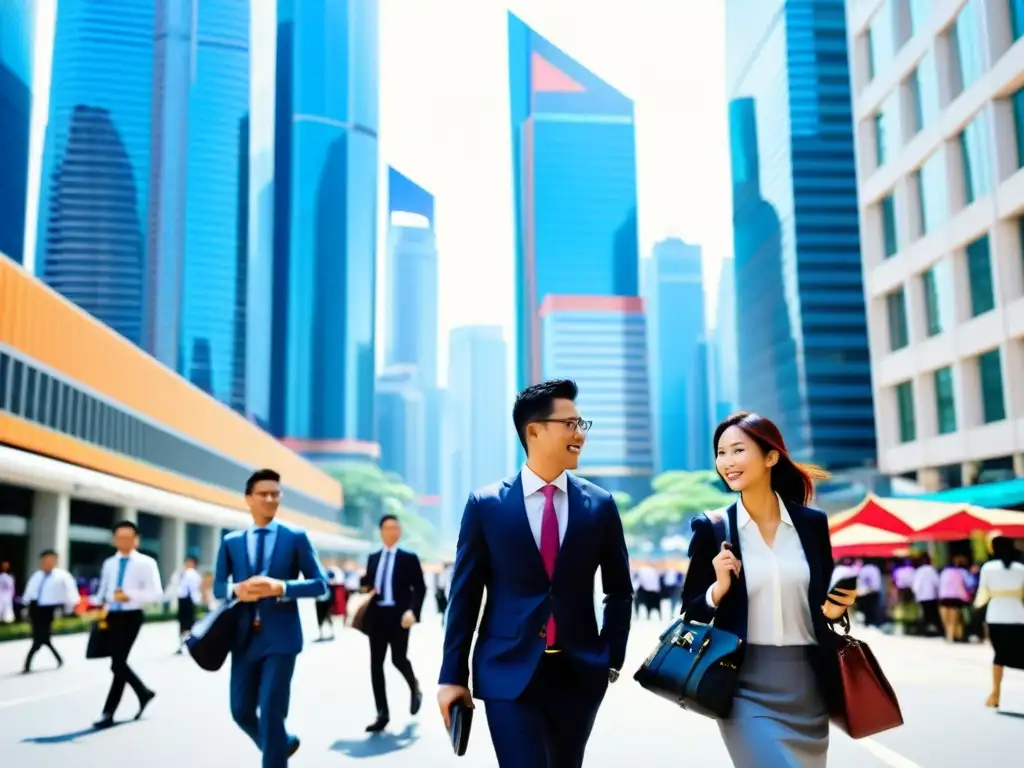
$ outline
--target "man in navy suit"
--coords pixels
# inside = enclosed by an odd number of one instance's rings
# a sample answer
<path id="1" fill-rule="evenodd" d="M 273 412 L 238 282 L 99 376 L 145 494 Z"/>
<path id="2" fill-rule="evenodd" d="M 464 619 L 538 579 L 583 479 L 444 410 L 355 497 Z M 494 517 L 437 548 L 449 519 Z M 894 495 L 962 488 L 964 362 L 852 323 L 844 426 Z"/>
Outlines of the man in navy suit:
<path id="1" fill-rule="evenodd" d="M 528 460 L 519 474 L 470 495 L 462 520 L 451 584 L 438 701 L 447 726 L 454 702 L 471 706 L 469 656 L 484 592 L 488 594 L 473 659 L 474 695 L 485 702 L 488 725 L 500 768 L 575 768 L 582 766 L 586 745 L 609 682 L 615 682 L 624 660 L 631 616 L 632 594 L 629 561 L 618 511 L 610 493 L 566 471 L 576 468 L 590 422 L 581 418 L 575 404 L 578 386 L 570 380 L 554 380 L 529 387 L 518 394 L 513 411 L 513 421 Z M 605 595 L 603 627 L 598 630 L 593 601 L 596 571 L 600 568 Z"/>
<path id="2" fill-rule="evenodd" d="M 262 768 L 285 768 L 289 758 L 299 749 L 299 739 L 287 733 L 285 723 L 289 706 L 291 681 L 297 657 L 303 645 L 297 599 L 320 597 L 328 590 L 327 577 L 306 532 L 278 522 L 275 518 L 282 496 L 279 474 L 269 468 L 252 473 L 245 486 L 245 496 L 254 524 L 245 530 L 233 532 L 223 538 L 216 563 L 213 595 L 222 601 L 232 594 L 243 604 L 237 608 L 239 619 L 232 655 L 230 686 L 230 703 L 233 719 L 262 751 Z"/>

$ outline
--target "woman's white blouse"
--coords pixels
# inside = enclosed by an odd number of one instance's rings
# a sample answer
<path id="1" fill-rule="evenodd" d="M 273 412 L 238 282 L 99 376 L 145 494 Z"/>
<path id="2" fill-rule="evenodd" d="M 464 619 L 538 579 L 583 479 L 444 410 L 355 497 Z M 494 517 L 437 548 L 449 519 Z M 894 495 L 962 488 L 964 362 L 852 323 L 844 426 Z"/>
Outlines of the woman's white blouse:
<path id="1" fill-rule="evenodd" d="M 758 527 L 744 507 L 741 499 L 737 503 L 737 526 L 748 599 L 747 643 L 757 645 L 780 646 L 797 646 L 816 645 L 808 597 L 810 570 L 799 535 L 780 496 L 779 503 L 781 518 L 773 546 L 768 548 Z M 707 591 L 707 603 L 715 608 L 711 598 L 713 586 Z"/>
<path id="2" fill-rule="evenodd" d="M 1000 560 L 991 560 L 981 567 L 979 575 L 978 595 L 990 597 L 985 617 L 988 624 L 1024 624 L 1024 564 L 1014 561 L 1009 568 Z"/>

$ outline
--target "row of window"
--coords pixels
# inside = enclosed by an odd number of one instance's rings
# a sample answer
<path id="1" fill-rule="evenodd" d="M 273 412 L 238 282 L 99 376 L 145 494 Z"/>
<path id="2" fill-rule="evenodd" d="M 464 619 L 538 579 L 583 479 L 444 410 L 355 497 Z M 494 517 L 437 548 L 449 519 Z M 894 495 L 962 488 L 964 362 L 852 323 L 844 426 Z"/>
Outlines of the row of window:
<path id="1" fill-rule="evenodd" d="M 963 269 L 960 274 L 966 277 L 968 305 L 958 314 L 955 288 L 959 277 L 955 272 L 955 256 L 944 258 L 920 275 L 924 315 L 924 330 L 927 337 L 933 337 L 956 327 L 959 317 L 977 317 L 994 309 L 997 305 L 989 235 L 985 234 L 966 246 L 963 252 Z M 905 288 L 901 287 L 886 295 L 886 310 L 890 351 L 897 351 L 909 345 L 911 338 Z M 1024 219 L 1018 219 L 1021 230 L 1021 242 L 1024 243 Z"/>
<path id="2" fill-rule="evenodd" d="M 21 359 L 0 351 L 0 410 L 85 442 L 197 481 L 241 493 L 252 469 L 241 465 L 154 424 L 127 412 L 33 366 Z M 337 508 L 292 488 L 287 488 L 288 506 L 298 511 L 329 520 L 338 520 Z"/>
<path id="3" fill-rule="evenodd" d="M 980 355 L 965 364 L 975 366 L 980 386 L 982 423 L 987 424 L 1004 420 L 1006 416 L 1005 395 L 1001 366 L 1001 354 L 998 348 Z M 932 372 L 935 401 L 937 433 L 941 435 L 955 432 L 960 426 L 954 389 L 953 370 L 947 366 Z M 913 442 L 918 438 L 913 385 L 911 381 L 905 381 L 895 387 L 899 429 L 899 439 L 901 443 Z"/>

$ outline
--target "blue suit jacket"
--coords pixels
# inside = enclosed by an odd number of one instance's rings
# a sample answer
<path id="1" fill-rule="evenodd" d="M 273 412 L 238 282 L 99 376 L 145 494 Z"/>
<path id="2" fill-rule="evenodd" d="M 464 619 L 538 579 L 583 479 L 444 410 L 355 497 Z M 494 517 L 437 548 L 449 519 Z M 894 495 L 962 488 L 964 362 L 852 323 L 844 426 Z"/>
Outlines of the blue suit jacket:
<path id="1" fill-rule="evenodd" d="M 297 654 L 302 650 L 303 639 L 296 599 L 321 597 L 328 589 L 327 577 L 305 530 L 278 523 L 276 538 L 267 573 L 269 577 L 284 581 L 286 590 L 284 598 L 266 598 L 258 602 L 261 624 L 272 653 Z M 246 538 L 247 530 L 231 532 L 222 539 L 216 563 L 213 590 L 215 598 L 223 600 L 228 597 L 228 578 L 237 584 L 253 576 Z M 249 639 L 249 623 L 240 620 L 234 650 L 240 650 Z"/>
<path id="2" fill-rule="evenodd" d="M 568 522 L 553 578 L 549 579 L 527 518 L 521 479 L 518 475 L 470 495 L 463 517 L 451 583 L 440 683 L 468 686 L 470 650 L 485 589 L 488 595 L 472 661 L 475 695 L 481 699 L 513 700 L 523 692 L 535 672 L 546 645 L 544 631 L 548 617 L 553 613 L 558 629 L 558 645 L 574 664 L 586 684 L 599 694 L 607 685 L 609 669 L 619 669 L 623 665 L 631 618 L 632 590 L 629 563 L 619 512 L 610 494 L 590 482 L 570 475 L 568 479 Z M 598 630 L 594 606 L 595 574 L 600 568 L 605 595 L 603 628 Z"/>

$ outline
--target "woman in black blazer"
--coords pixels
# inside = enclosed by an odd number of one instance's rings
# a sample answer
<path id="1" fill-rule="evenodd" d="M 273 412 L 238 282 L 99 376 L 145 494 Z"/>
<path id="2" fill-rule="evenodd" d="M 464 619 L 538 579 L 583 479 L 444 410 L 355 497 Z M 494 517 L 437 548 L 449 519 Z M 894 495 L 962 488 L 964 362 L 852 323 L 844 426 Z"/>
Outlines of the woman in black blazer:
<path id="1" fill-rule="evenodd" d="M 771 421 L 754 413 L 742 412 L 725 419 L 714 432 L 717 473 L 741 497 L 726 510 L 730 542 L 719 545 L 709 518 L 702 516 L 693 521 L 689 567 L 683 593 L 684 612 L 689 620 L 709 622 L 748 641 L 732 715 L 718 723 L 733 764 L 742 768 L 825 768 L 829 741 L 829 708 L 836 686 L 835 656 L 831 653 L 830 624 L 841 619 L 855 598 L 855 590 L 840 590 L 838 596 L 827 597 L 834 564 L 826 514 L 804 506 L 813 494 L 813 480 L 828 476 L 816 467 L 797 464 L 790 458 L 779 430 Z"/>

